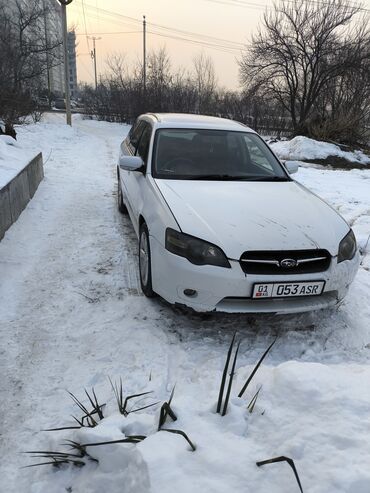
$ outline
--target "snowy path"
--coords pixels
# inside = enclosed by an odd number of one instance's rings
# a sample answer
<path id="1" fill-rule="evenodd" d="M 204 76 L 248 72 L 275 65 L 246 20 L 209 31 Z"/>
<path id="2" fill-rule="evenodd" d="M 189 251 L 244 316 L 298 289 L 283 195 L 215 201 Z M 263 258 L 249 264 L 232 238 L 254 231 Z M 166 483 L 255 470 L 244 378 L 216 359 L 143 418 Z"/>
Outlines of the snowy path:
<path id="1" fill-rule="evenodd" d="M 52 151 L 45 168 L 45 178 L 33 200 L 0 244 L 0 414 L 2 418 L 0 428 L 0 482 L 7 486 L 6 493 L 31 491 L 28 485 L 35 471 L 18 469 L 28 461 L 18 453 L 25 450 L 42 448 L 45 438 L 39 431 L 44 428 L 65 425 L 74 409 L 66 390 L 81 395 L 83 388 L 94 386 L 103 396 L 111 393 L 106 378 L 122 376 L 128 389 L 139 392 L 151 376 L 163 398 L 176 381 L 179 387 L 193 383 L 205 391 L 215 388 L 232 332 L 237 330 L 242 340 L 239 366 L 253 364 L 276 335 L 280 337 L 266 364 L 275 366 L 291 360 L 341 365 L 350 362 L 365 364 L 370 361 L 370 310 L 369 306 L 370 276 L 368 264 L 361 269 L 346 301 L 339 310 L 285 317 L 222 315 L 186 315 L 158 300 L 147 300 L 142 296 L 138 283 L 136 259 L 136 239 L 129 220 L 115 210 L 115 159 L 119 143 L 128 128 L 124 126 L 77 120 L 73 129 L 62 127 L 59 116 L 54 116 L 55 122 L 43 125 L 45 133 L 40 139 L 40 145 Z M 369 172 L 347 173 L 301 169 L 297 177 L 338 207 L 342 201 L 348 203 L 343 212 L 363 232 L 368 231 L 370 211 Z"/>

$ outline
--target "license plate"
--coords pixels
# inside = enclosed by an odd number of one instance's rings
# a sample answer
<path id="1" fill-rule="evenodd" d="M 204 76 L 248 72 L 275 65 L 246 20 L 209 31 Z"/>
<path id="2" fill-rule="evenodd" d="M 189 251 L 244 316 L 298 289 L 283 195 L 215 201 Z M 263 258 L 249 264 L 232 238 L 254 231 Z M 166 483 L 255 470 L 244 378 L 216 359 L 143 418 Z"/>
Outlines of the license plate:
<path id="1" fill-rule="evenodd" d="M 320 295 L 324 289 L 325 281 L 312 281 L 310 282 L 298 282 L 268 283 L 262 283 L 254 284 L 253 293 L 252 297 L 257 299 L 270 298 L 286 297 L 309 296 Z"/>

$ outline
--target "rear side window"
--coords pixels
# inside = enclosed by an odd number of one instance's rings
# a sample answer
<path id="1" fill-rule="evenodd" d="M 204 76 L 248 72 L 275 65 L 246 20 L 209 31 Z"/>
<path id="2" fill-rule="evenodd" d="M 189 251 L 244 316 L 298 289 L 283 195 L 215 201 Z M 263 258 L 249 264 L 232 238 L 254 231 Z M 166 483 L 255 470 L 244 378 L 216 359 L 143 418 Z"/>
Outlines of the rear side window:
<path id="1" fill-rule="evenodd" d="M 128 136 L 128 146 L 133 155 L 135 155 L 138 144 L 143 131 L 144 130 L 145 122 L 141 120 L 137 120 L 131 129 Z"/>
<path id="2" fill-rule="evenodd" d="M 152 132 L 152 129 L 149 123 L 145 122 L 143 122 L 144 124 L 144 128 L 140 138 L 139 145 L 138 143 L 136 154 L 140 156 L 143 160 L 145 164 L 147 161 L 149 148 L 150 140 Z"/>

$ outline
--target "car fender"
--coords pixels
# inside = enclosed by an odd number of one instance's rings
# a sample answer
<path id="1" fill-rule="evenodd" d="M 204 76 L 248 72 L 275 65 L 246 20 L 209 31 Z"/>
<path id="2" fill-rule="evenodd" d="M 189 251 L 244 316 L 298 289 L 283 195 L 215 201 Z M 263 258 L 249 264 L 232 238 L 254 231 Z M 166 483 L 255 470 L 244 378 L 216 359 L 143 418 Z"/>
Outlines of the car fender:
<path id="1" fill-rule="evenodd" d="M 151 175 L 147 174 L 145 182 L 145 190 L 141 195 L 141 199 L 138 206 L 138 211 L 139 217 L 141 216 L 147 224 L 150 236 L 154 237 L 162 246 L 165 246 L 165 232 L 168 227 L 175 229 L 180 230 L 179 226 L 172 212 L 162 194 Z"/>

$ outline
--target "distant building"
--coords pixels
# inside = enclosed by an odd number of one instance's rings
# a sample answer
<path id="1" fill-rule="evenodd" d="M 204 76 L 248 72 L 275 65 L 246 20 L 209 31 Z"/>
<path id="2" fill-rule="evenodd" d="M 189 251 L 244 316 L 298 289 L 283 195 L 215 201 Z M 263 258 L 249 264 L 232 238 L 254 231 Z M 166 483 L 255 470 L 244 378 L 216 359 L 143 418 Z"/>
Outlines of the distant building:
<path id="1" fill-rule="evenodd" d="M 63 33 L 61 4 L 56 0 L 41 0 L 43 6 L 45 11 L 44 20 L 45 43 L 49 46 L 54 46 L 61 43 L 46 56 L 47 71 L 45 79 L 45 84 L 50 94 L 59 97 L 64 95 L 64 69 L 63 52 L 62 39 Z"/>
<path id="2" fill-rule="evenodd" d="M 77 71 L 76 48 L 76 35 L 74 30 L 68 33 L 68 49 L 69 71 L 69 78 L 70 94 L 71 98 L 76 98 L 78 90 L 77 81 Z"/>

